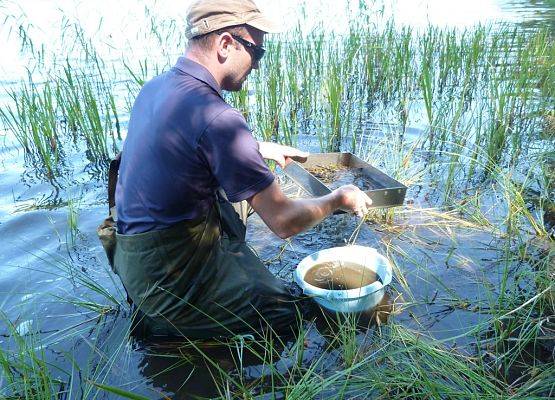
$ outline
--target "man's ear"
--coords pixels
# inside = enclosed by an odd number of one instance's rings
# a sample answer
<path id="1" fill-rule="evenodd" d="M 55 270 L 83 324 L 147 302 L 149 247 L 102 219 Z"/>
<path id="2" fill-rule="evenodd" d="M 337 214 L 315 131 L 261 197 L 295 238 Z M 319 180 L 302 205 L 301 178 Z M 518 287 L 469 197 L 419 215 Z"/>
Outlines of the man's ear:
<path id="1" fill-rule="evenodd" d="M 223 58 L 227 58 L 229 56 L 229 52 L 231 48 L 232 45 L 233 47 L 233 40 L 232 35 L 227 32 L 225 32 L 217 36 L 216 43 L 215 43 L 218 53 L 219 56 Z"/>

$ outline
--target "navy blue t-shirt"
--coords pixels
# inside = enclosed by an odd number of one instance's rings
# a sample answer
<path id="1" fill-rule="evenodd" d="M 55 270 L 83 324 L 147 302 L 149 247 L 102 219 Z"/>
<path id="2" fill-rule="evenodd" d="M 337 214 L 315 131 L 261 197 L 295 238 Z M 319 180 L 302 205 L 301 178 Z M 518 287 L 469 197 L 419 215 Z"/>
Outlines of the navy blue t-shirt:
<path id="1" fill-rule="evenodd" d="M 116 202 L 118 219 L 117 228 L 119 234 L 133 234 L 167 228 L 181 221 L 195 219 L 206 214 L 215 200 L 215 193 L 221 186 L 231 202 L 246 200 L 267 187 L 273 182 L 274 176 L 259 153 L 258 146 L 243 116 L 222 99 L 220 87 L 207 69 L 182 56 L 172 69 L 156 77 L 144 85 L 134 104 L 129 123 L 128 134 L 124 144 L 116 192 Z"/>

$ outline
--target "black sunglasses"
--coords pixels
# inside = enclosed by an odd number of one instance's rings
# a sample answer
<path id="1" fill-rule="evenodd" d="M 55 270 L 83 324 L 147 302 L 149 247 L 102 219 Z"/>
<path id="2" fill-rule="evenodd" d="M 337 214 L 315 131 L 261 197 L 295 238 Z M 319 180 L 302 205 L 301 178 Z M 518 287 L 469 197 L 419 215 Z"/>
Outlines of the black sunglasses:
<path id="1" fill-rule="evenodd" d="M 262 58 L 264 55 L 266 50 L 261 46 L 256 45 L 253 43 L 237 35 L 233 34 L 230 35 L 245 47 L 252 50 L 253 60 L 255 62 L 259 62 Z"/>

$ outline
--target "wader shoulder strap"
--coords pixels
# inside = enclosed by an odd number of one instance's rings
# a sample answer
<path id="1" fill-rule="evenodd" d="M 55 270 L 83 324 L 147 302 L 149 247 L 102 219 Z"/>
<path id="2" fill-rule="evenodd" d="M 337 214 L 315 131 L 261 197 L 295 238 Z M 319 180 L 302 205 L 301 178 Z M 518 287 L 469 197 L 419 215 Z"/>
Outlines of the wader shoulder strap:
<path id="1" fill-rule="evenodd" d="M 109 209 L 108 215 L 98 227 L 97 229 L 97 233 L 105 251 L 110 265 L 115 273 L 114 264 L 114 258 L 116 243 L 116 222 L 115 193 L 121 157 L 121 152 L 116 155 L 116 156 L 110 163 L 109 167 L 108 182 L 108 199 Z"/>
<path id="2" fill-rule="evenodd" d="M 109 166 L 108 187 L 108 194 L 109 214 L 112 215 L 111 213 L 116 211 L 112 209 L 115 207 L 115 193 L 118 176 L 119 169 L 121 160 L 121 152 L 119 152 L 113 160 L 112 159 Z"/>

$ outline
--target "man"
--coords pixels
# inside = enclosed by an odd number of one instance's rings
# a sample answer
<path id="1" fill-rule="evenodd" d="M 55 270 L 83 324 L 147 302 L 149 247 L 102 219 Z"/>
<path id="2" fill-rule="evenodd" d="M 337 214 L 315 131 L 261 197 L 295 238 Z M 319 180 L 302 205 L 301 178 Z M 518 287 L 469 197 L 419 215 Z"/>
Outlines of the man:
<path id="1" fill-rule="evenodd" d="M 282 238 L 290 237 L 316 224 L 338 208 L 363 215 L 372 201 L 355 186 L 344 186 L 323 197 L 308 199 L 289 199 L 283 193 L 263 159 L 271 159 L 283 166 L 292 159 L 305 159 L 307 154 L 289 147 L 255 140 L 243 116 L 224 101 L 221 90 L 239 91 L 252 69 L 257 69 L 264 50 L 262 46 L 265 33 L 276 30 L 251 0 L 208 0 L 194 2 L 187 13 L 189 48 L 172 69 L 146 83 L 137 97 L 131 114 L 127 138 L 124 146 L 116 192 L 117 216 L 117 241 L 114 264 L 131 299 L 143 313 L 145 329 L 152 334 L 173 335 L 201 338 L 242 334 L 263 328 L 267 323 L 276 328 L 290 325 L 296 318 L 295 300 L 282 283 L 271 274 L 245 243 L 245 224 L 248 207 L 252 208 L 275 234 Z"/>

